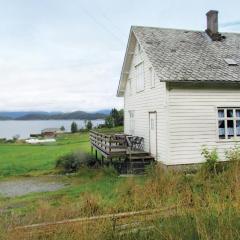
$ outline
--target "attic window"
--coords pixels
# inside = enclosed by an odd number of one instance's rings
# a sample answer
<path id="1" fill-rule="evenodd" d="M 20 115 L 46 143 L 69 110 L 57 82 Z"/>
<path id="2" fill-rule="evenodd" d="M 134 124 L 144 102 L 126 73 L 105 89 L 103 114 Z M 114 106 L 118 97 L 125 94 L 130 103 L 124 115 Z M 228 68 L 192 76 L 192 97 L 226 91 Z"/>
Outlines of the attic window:
<path id="1" fill-rule="evenodd" d="M 141 47 L 139 43 L 138 42 L 137 47 L 138 53 L 142 52 L 141 51 Z"/>
<path id="2" fill-rule="evenodd" d="M 224 59 L 226 63 L 230 66 L 238 66 L 237 62 L 235 60 L 228 58 L 226 58 Z"/>

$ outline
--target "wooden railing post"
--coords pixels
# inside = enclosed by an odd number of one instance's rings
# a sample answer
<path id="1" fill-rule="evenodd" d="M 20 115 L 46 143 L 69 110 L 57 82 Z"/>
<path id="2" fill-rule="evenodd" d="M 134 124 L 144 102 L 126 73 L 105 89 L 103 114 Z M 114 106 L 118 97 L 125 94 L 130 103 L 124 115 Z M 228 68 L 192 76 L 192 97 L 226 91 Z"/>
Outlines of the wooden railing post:
<path id="1" fill-rule="evenodd" d="M 95 149 L 100 152 L 100 154 L 109 159 L 112 161 L 111 158 L 115 157 L 119 157 L 122 153 L 122 155 L 126 154 L 126 151 L 127 147 L 124 140 L 120 137 L 116 137 L 115 135 L 109 135 L 92 131 L 91 130 L 90 135 L 91 146 Z M 93 153 L 94 149 L 93 151 L 91 147 L 91 150 Z"/>

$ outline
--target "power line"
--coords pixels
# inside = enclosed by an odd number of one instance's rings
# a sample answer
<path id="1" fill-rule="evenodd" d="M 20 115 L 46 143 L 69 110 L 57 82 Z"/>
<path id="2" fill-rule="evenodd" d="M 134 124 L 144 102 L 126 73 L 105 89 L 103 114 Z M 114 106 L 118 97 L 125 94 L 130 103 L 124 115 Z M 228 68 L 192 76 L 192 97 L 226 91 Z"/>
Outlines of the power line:
<path id="1" fill-rule="evenodd" d="M 223 28 L 230 27 L 240 26 L 238 25 L 240 25 L 240 21 L 238 20 L 239 21 L 230 22 L 226 22 L 219 25 Z"/>
<path id="2" fill-rule="evenodd" d="M 126 35 L 122 33 L 122 29 L 118 28 L 120 27 L 113 23 L 115 22 L 111 21 L 113 20 L 111 19 L 107 16 L 105 12 L 104 13 L 102 9 L 96 2 L 95 5 L 97 5 L 98 10 L 101 15 L 116 29 L 123 35 L 126 37 L 128 37 Z"/>
<path id="3" fill-rule="evenodd" d="M 99 21 L 98 20 L 96 17 L 91 14 L 90 13 L 86 8 L 81 5 L 82 11 L 90 18 L 99 26 L 111 35 L 117 40 L 118 40 L 118 42 L 125 45 L 125 44 L 124 40 L 109 29 L 103 24 Z"/>

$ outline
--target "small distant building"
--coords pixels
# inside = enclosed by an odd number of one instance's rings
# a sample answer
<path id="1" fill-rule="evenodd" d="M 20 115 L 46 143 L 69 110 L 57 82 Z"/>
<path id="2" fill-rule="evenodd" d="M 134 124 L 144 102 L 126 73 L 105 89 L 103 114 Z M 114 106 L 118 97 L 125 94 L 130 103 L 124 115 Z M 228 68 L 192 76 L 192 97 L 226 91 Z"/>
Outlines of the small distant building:
<path id="1" fill-rule="evenodd" d="M 47 129 L 43 129 L 41 132 L 41 136 L 43 137 L 47 137 L 47 138 L 51 137 L 55 137 L 59 134 L 63 133 L 65 132 L 58 128 L 45 128 Z"/>

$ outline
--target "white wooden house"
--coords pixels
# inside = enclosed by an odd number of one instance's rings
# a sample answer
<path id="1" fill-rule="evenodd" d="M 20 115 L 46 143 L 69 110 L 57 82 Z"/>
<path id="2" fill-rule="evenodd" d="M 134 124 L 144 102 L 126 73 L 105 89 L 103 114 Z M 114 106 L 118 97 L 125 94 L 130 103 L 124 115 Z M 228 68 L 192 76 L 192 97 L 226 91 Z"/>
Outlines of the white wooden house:
<path id="1" fill-rule="evenodd" d="M 144 138 L 144 150 L 149 152 L 159 161 L 168 166 L 183 164 L 192 164 L 204 162 L 201 153 L 204 144 L 211 149 L 217 147 L 220 156 L 224 161 L 224 151 L 240 142 L 240 34 L 232 33 L 218 33 L 218 11 L 208 11 L 207 16 L 207 31 L 195 31 L 133 26 L 131 29 L 123 66 L 117 95 L 124 98 L 125 121 L 124 128 L 125 133 L 139 136 Z"/>

